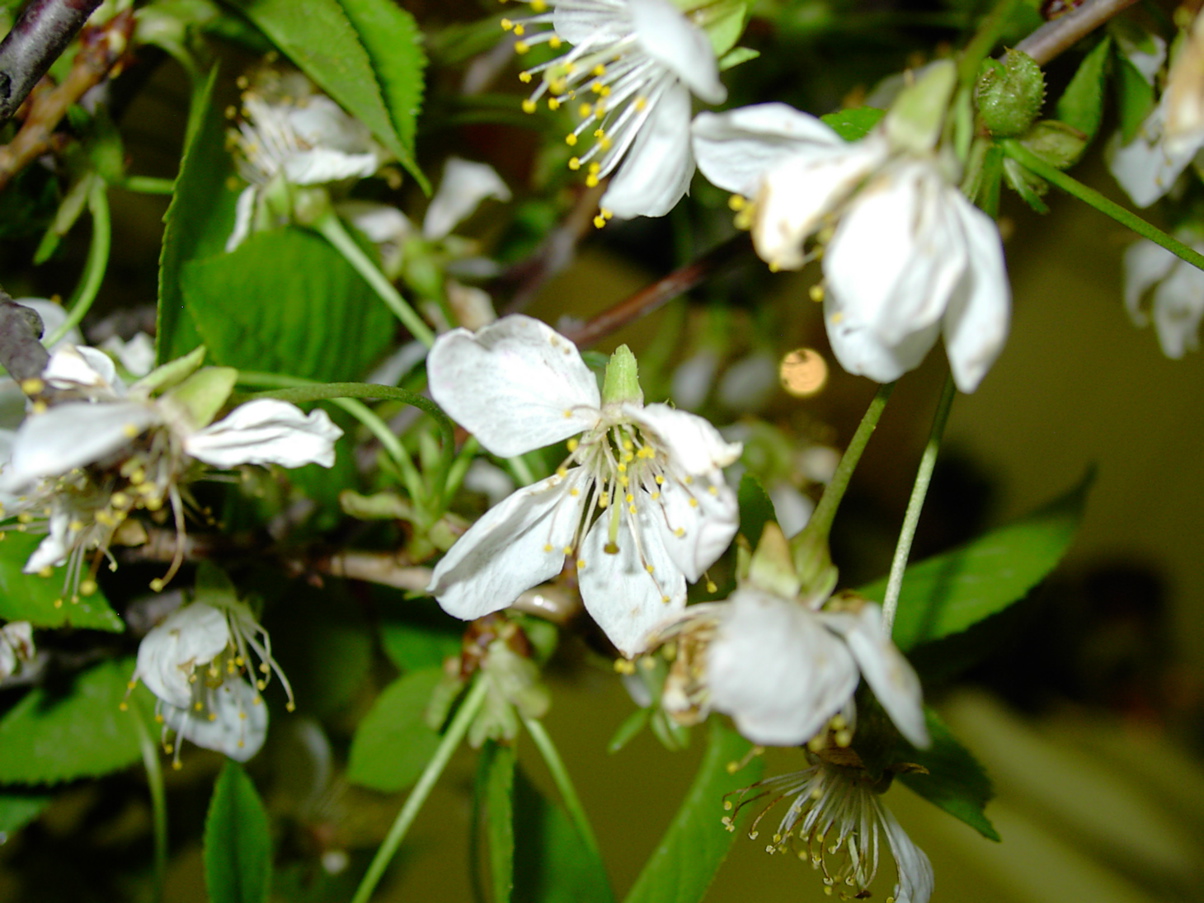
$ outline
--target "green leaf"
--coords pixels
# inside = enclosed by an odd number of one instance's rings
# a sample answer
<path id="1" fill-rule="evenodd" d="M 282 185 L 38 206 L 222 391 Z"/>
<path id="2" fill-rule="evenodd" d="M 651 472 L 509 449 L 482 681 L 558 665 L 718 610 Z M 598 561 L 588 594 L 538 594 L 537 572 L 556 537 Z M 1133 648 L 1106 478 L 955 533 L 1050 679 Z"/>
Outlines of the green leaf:
<path id="1" fill-rule="evenodd" d="M 515 755 L 512 747 L 488 740 L 482 748 L 477 775 L 477 800 L 482 812 L 489 851 L 489 861 L 493 892 L 493 903 L 509 903 L 514 884 L 514 863 L 515 841 L 513 817 Z"/>
<path id="2" fill-rule="evenodd" d="M 777 521 L 772 501 L 757 478 L 746 472 L 742 477 L 738 489 L 738 501 L 740 516 L 740 532 L 754 549 L 760 540 L 766 523 Z"/>
<path id="3" fill-rule="evenodd" d="M 893 635 L 896 646 L 905 651 L 921 643 L 958 633 L 1017 602 L 1055 568 L 1069 546 L 1082 517 L 1093 475 L 1089 473 L 1076 487 L 1043 508 L 1017 522 L 991 532 L 963 546 L 909 567 L 904 576 Z M 861 595 L 871 599 L 882 599 L 886 584 L 885 578 L 858 590 Z"/>
<path id="4" fill-rule="evenodd" d="M 354 269 L 320 236 L 299 228 L 288 227 L 250 235 L 235 251 L 187 263 L 183 268 L 184 296 L 187 308 L 215 363 L 251 370 L 276 372 L 323 381 L 353 379 L 363 375 L 390 343 L 394 325 L 392 316 Z"/>
<path id="5" fill-rule="evenodd" d="M 404 116 L 406 70 L 421 73 L 422 57 L 412 41 L 394 48 L 394 52 L 410 61 L 409 67 L 404 59 L 388 65 L 390 76 L 398 82 L 391 90 L 403 106 L 391 112 L 367 47 L 368 43 L 379 52 L 385 50 L 377 36 L 364 40 L 353 24 L 353 19 L 337 0 L 233 0 L 233 5 L 245 14 L 283 53 L 347 111 L 362 121 L 421 183 L 426 184 L 395 124 L 393 113 Z M 370 23 L 373 6 L 364 0 L 354 16 L 355 21 Z"/>
<path id="6" fill-rule="evenodd" d="M 822 121 L 835 131 L 845 141 L 856 141 L 866 136 L 874 127 L 884 115 L 885 111 L 870 107 L 857 108 L 840 110 L 820 117 Z"/>
<path id="7" fill-rule="evenodd" d="M 994 795 L 990 780 L 982 766 L 954 736 L 935 712 L 926 708 L 926 723 L 933 743 L 928 749 L 920 750 L 907 745 L 896 754 L 899 759 L 925 767 L 929 773 L 916 772 L 904 773 L 899 778 L 905 785 L 930 802 L 971 826 L 987 838 L 998 842 L 1001 838 L 984 812 L 985 805 Z"/>
<path id="8" fill-rule="evenodd" d="M 462 630 L 450 629 L 445 616 L 435 621 L 417 623 L 411 622 L 383 622 L 380 629 L 381 644 L 388 658 L 403 672 L 432 668 L 440 668 L 445 658 L 460 653 L 462 642 Z"/>
<path id="9" fill-rule="evenodd" d="M 1122 144 L 1132 141 L 1141 125 L 1154 108 L 1156 103 L 1154 86 L 1149 83 L 1144 75 L 1121 53 L 1117 53 L 1115 58 L 1117 65 L 1117 87 Z"/>
<path id="10" fill-rule="evenodd" d="M 204 835 L 205 881 L 211 903 L 264 903 L 268 898 L 271 883 L 272 855 L 268 816 L 251 780 L 237 763 L 227 760 L 217 780 L 205 824 Z"/>
<path id="11" fill-rule="evenodd" d="M 412 159 L 417 119 L 423 96 L 423 71 L 426 61 L 422 48 L 422 36 L 412 16 L 391 0 L 341 0 L 343 10 L 359 37 L 368 54 L 381 86 L 382 95 L 401 143 Z"/>
<path id="12" fill-rule="evenodd" d="M 0 721 L 0 783 L 31 784 L 48 784 L 109 773 L 139 761 L 141 757 L 140 738 L 134 715 L 121 709 L 135 664 L 132 658 L 105 662 L 79 674 L 66 687 L 49 683 L 31 690 Z M 143 688 L 133 694 L 144 700 L 150 696 Z"/>
<path id="13" fill-rule="evenodd" d="M 234 170 L 231 157 L 225 147 L 226 123 L 221 109 L 213 103 L 212 95 L 218 72 L 215 66 L 198 103 L 203 105 L 198 127 L 185 148 L 173 198 L 165 216 L 165 230 L 160 260 L 157 326 L 157 352 L 159 365 L 181 357 L 201 345 L 201 338 L 185 304 L 183 290 L 183 267 L 188 261 L 221 253 L 234 225 L 237 192 L 227 185 Z"/>
<path id="14" fill-rule="evenodd" d="M 352 741 L 346 778 L 353 783 L 384 792 L 393 792 L 407 789 L 420 776 L 439 744 L 439 735 L 426 724 L 424 715 L 432 695 L 442 679 L 442 670 L 433 668 L 407 674 L 395 681 L 382 692 L 359 726 Z"/>
<path id="15" fill-rule="evenodd" d="M 763 763 L 759 758 L 735 773 L 729 772 L 729 763 L 740 760 L 751 747 L 750 743 L 716 719 L 711 719 L 707 749 L 694 781 L 670 827 L 640 874 L 624 903 L 696 903 L 701 900 L 736 836 L 722 825 L 722 800 L 725 795 L 760 779 Z"/>
<path id="16" fill-rule="evenodd" d="M 57 569 L 48 577 L 24 573 L 22 567 L 44 537 L 14 531 L 0 534 L 0 613 L 0 619 L 11 621 L 26 620 L 36 627 L 53 628 L 69 626 L 122 633 L 126 626 L 109 605 L 100 590 L 75 602 L 65 601 L 63 589 L 64 570 Z"/>
<path id="17" fill-rule="evenodd" d="M 612 754 L 619 752 L 624 746 L 648 725 L 651 714 L 651 708 L 639 708 L 630 714 L 620 725 L 607 745 L 607 751 Z"/>
<path id="18" fill-rule="evenodd" d="M 50 795 L 38 793 L 24 792 L 11 788 L 2 788 L 0 792 L 0 844 L 6 842 L 10 834 L 17 831 L 37 818 L 53 799 Z"/>
<path id="19" fill-rule="evenodd" d="M 515 817 L 515 862 L 513 899 L 529 903 L 615 903 L 604 864 L 583 840 L 562 808 L 544 798 L 520 770 L 515 777 L 514 807 Z"/>
<path id="20" fill-rule="evenodd" d="M 1097 134 L 1102 116 L 1105 77 L 1112 44 L 1111 37 L 1105 37 L 1084 59 L 1057 103 L 1055 118 L 1085 134 L 1090 141 Z"/>

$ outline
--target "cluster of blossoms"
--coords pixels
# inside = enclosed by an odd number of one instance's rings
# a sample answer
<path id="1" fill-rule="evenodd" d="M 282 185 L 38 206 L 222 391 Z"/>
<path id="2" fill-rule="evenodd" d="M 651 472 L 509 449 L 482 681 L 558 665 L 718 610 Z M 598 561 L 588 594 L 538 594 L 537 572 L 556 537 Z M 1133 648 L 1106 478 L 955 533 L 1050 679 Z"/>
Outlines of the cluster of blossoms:
<path id="1" fill-rule="evenodd" d="M 53 403 L 38 401 L 14 435 L 0 478 L 0 499 L 19 530 L 44 530 L 47 534 L 25 564 L 25 573 L 46 574 L 65 563 L 67 596 L 73 601 L 94 589 L 93 575 L 111 543 L 138 544 L 147 536 L 133 514 L 143 512 L 158 520 L 173 514 L 178 537 L 182 542 L 187 483 L 198 478 L 206 465 L 224 470 L 251 463 L 299 467 L 312 462 L 329 467 L 334 461 L 334 442 L 343 434 L 320 409 L 307 414 L 289 403 L 267 398 L 248 402 L 215 421 L 234 386 L 237 372 L 227 367 L 200 368 L 204 349 L 166 365 L 127 386 L 106 354 L 94 348 L 66 345 L 54 350 L 37 384 L 22 387 L 33 394 L 50 393 Z"/>
<path id="2" fill-rule="evenodd" d="M 291 686 L 272 655 L 270 638 L 246 604 L 235 597 L 232 586 L 199 586 L 195 600 L 177 610 L 148 632 L 139 646 L 136 671 L 129 685 L 131 691 L 139 680 L 156 696 L 156 717 L 163 726 L 164 751 L 174 754 L 174 766 L 180 766 L 180 742 L 183 738 L 201 747 L 218 751 L 238 761 L 247 761 L 259 751 L 265 741 L 269 715 L 260 695 L 275 672 L 288 695 L 287 710 L 294 710 Z"/>

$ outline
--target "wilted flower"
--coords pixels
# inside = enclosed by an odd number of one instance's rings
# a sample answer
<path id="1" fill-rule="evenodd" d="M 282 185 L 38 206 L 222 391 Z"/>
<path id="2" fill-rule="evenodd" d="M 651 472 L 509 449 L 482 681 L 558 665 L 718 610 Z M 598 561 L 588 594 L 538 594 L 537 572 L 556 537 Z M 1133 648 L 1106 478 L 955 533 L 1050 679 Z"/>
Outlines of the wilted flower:
<path id="1" fill-rule="evenodd" d="M 234 228 L 225 249 L 232 252 L 252 231 L 286 223 L 291 211 L 291 189 L 295 186 L 318 186 L 375 175 L 387 159 L 387 153 L 375 142 L 366 126 L 343 111 L 333 100 L 321 93 L 301 72 L 263 69 L 244 85 L 240 123 L 229 135 L 239 174 L 249 184 L 238 197 Z"/>
<path id="2" fill-rule="evenodd" d="M 1163 352 L 1172 359 L 1182 358 L 1187 352 L 1197 350 L 1199 326 L 1204 314 L 1204 272 L 1155 243 L 1143 239 L 1130 246 L 1124 256 L 1125 278 L 1125 304 L 1135 325 L 1144 326 L 1150 324 L 1150 310 Z M 1182 229 L 1176 237 L 1204 254 L 1204 243 L 1198 235 Z"/>
<path id="3" fill-rule="evenodd" d="M 492 453 L 509 457 L 569 438 L 569 459 L 551 477 L 521 489 L 486 513 L 436 566 L 429 589 L 448 613 L 469 620 L 510 605 L 521 592 L 559 574 L 567 556 L 574 555 L 583 604 L 617 647 L 628 656 L 641 651 L 648 628 L 685 605 L 685 581 L 695 581 L 725 550 L 738 528 L 736 499 L 720 471 L 739 457 L 741 446 L 729 443 L 705 420 L 662 404 L 644 405 L 629 350 L 617 352 L 608 369 L 604 394 L 573 345 L 542 322 L 516 314 L 473 333 L 460 328 L 438 338 L 427 364 L 432 396 Z"/>
<path id="4" fill-rule="evenodd" d="M 526 0 L 537 15 L 502 23 L 518 37 L 515 48 L 522 55 L 541 42 L 557 50 L 566 42 L 573 47 L 559 57 L 526 70 L 519 76 L 525 83 L 540 78 L 537 87 L 523 105 L 531 113 L 545 96 L 551 109 L 570 103 L 581 122 L 565 139 L 574 148 L 582 138 L 594 140 L 590 149 L 570 159 L 570 169 L 585 169 L 591 186 L 612 173 L 616 173 L 602 199 L 597 226 L 610 217 L 659 216 L 666 214 L 686 192 L 695 168 L 689 140 L 691 93 L 710 103 L 721 103 L 727 94 L 719 80 L 715 54 L 706 32 L 669 0 Z"/>
<path id="5" fill-rule="evenodd" d="M 816 236 L 823 244 L 825 322 L 834 354 L 847 371 L 887 383 L 919 365 L 942 331 L 955 381 L 963 392 L 973 392 L 1001 350 L 1009 327 L 1010 297 L 999 234 L 994 222 L 955 188 L 952 161 L 912 135 L 913 129 L 890 117 L 860 141 L 846 142 L 820 120 L 782 104 L 768 103 L 717 114 L 700 113 L 693 125 L 695 155 L 705 176 L 718 186 L 735 193 L 741 220 L 750 226 L 759 255 L 776 269 L 798 269 L 815 256 L 805 253 L 804 243 Z M 915 89 L 945 74 L 943 67 L 916 82 Z"/>
<path id="6" fill-rule="evenodd" d="M 761 820 L 780 799 L 793 798 L 767 847 L 768 853 L 792 851 L 821 871 L 827 892 L 838 891 L 843 898 L 867 898 L 881 861 L 880 841 L 883 833 L 896 866 L 897 880 L 887 903 L 927 903 L 934 888 L 934 874 L 927 856 L 916 846 L 880 798 L 890 781 L 875 780 L 864 768 L 855 752 L 837 749 L 816 755 L 807 753 L 811 765 L 804 770 L 763 781 L 740 792 L 734 806 L 736 810 L 770 796 L 769 806 L 754 819 L 748 835 L 755 840 Z M 735 831 L 734 817 L 724 817 L 725 826 Z M 732 801 L 726 801 L 725 808 L 733 809 Z"/>

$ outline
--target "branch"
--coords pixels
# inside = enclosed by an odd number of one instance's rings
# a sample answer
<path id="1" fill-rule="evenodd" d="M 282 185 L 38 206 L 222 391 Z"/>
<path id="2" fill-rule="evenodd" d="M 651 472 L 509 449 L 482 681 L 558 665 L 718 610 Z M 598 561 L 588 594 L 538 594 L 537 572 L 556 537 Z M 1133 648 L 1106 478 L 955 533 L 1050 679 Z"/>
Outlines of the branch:
<path id="1" fill-rule="evenodd" d="M 1136 2 L 1138 0 L 1088 0 L 1084 4 L 1068 13 L 1048 22 L 1018 43 L 1014 49 L 1025 53 L 1043 66 L 1059 55 L 1089 33 Z"/>
<path id="2" fill-rule="evenodd" d="M 0 44 L 0 124 L 10 118 L 22 104 L 33 88 L 80 30 L 93 11 L 100 5 L 101 0 L 32 0 L 22 11 L 10 32 Z"/>
<path id="3" fill-rule="evenodd" d="M 12 378 L 21 384 L 31 379 L 40 382 L 40 377 L 49 359 L 49 354 L 40 342 L 43 329 L 41 320 L 36 311 L 15 303 L 9 295 L 0 288 L 0 363 Z"/>

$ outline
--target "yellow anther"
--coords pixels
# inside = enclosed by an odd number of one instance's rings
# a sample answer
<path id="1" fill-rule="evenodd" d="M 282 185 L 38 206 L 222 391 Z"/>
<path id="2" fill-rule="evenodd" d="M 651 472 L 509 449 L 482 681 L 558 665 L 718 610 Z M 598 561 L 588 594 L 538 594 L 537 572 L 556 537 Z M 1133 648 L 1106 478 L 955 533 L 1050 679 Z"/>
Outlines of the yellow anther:
<path id="1" fill-rule="evenodd" d="M 546 11 L 547 7 L 545 0 L 531 0 L 530 5 L 533 11 L 540 13 Z"/>
<path id="2" fill-rule="evenodd" d="M 39 394 L 45 389 L 46 385 L 42 379 L 34 377 L 22 380 L 20 384 L 21 391 L 28 395 L 34 395 Z"/>
<path id="3" fill-rule="evenodd" d="M 94 594 L 97 590 L 97 585 L 94 580 L 86 579 L 80 582 L 79 589 L 80 594 L 86 597 Z"/>
<path id="4" fill-rule="evenodd" d="M 781 267 L 779 262 L 774 261 L 769 263 L 768 267 L 771 272 L 776 273 L 781 271 Z"/>
<path id="5" fill-rule="evenodd" d="M 822 284 L 817 283 L 811 286 L 808 292 L 810 298 L 813 302 L 820 303 L 824 300 L 825 294 L 825 290 Z"/>
<path id="6" fill-rule="evenodd" d="M 691 497 L 689 500 L 689 506 L 693 508 L 697 508 L 699 504 L 696 498 Z"/>
<path id="7" fill-rule="evenodd" d="M 579 439 L 575 437 L 569 439 L 566 444 L 568 451 L 571 453 L 575 452 L 579 446 Z"/>
<path id="8" fill-rule="evenodd" d="M 562 550 L 563 554 L 568 555 L 572 554 L 572 548 L 569 546 L 564 546 Z"/>
<path id="9" fill-rule="evenodd" d="M 625 496 L 625 501 L 630 504 L 634 502 L 634 494 L 629 492 Z"/>
<path id="10" fill-rule="evenodd" d="M 685 537 L 686 533 L 685 528 L 679 527 L 674 530 L 674 535 L 679 538 Z"/>
<path id="11" fill-rule="evenodd" d="M 646 97 L 641 96 L 636 98 L 633 105 L 637 111 L 642 111 L 646 109 L 648 105 L 648 101 Z"/>
<path id="12" fill-rule="evenodd" d="M 600 215 L 596 215 L 593 219 L 594 226 L 598 229 L 602 229 L 606 224 L 606 220 Z M 587 180 L 587 184 L 590 188 L 596 186 L 597 180 L 591 175 Z"/>
<path id="13" fill-rule="evenodd" d="M 606 68 L 604 64 L 599 63 L 593 68 L 592 73 L 595 76 L 600 77 L 606 74 Z"/>
<path id="14" fill-rule="evenodd" d="M 553 49 L 559 49 L 562 45 L 562 39 L 558 36 L 554 35 L 549 38 L 548 43 L 549 47 Z"/>
<path id="15" fill-rule="evenodd" d="M 842 311 L 836 311 L 830 318 L 830 323 L 833 325 L 837 325 L 843 321 L 844 317 Z"/>
<path id="16" fill-rule="evenodd" d="M 618 544 L 612 541 L 609 541 L 604 545 L 603 550 L 606 554 L 613 555 L 618 554 L 620 550 Z"/>
<path id="17" fill-rule="evenodd" d="M 592 115 L 593 111 L 593 107 L 588 103 L 582 102 L 578 108 L 578 115 L 583 118 L 586 118 Z"/>
<path id="18" fill-rule="evenodd" d="M 163 579 L 159 578 L 155 578 L 150 581 L 149 586 L 152 591 L 159 592 L 163 590 L 165 583 Z"/>
<path id="19" fill-rule="evenodd" d="M 609 503 L 609 497 L 605 495 L 601 495 L 598 499 L 598 507 L 604 509 L 608 507 Z"/>
<path id="20" fill-rule="evenodd" d="M 670 604 L 671 600 L 670 596 L 666 595 L 662 595 L 661 600 L 663 604 Z"/>
<path id="21" fill-rule="evenodd" d="M 708 489 L 708 493 L 713 496 L 718 496 L 718 488 L 715 486 L 709 486 Z"/>
<path id="22" fill-rule="evenodd" d="M 718 586 L 713 581 L 708 578 L 705 589 L 709 593 L 714 593 L 718 591 Z"/>
<path id="23" fill-rule="evenodd" d="M 527 113 L 534 113 L 537 107 L 536 102 L 528 98 L 523 100 L 521 106 L 523 111 Z"/>
<path id="24" fill-rule="evenodd" d="M 529 84 L 532 79 L 532 74 L 528 71 L 524 71 L 519 74 L 519 80 L 525 84 Z"/>
<path id="25" fill-rule="evenodd" d="M 737 212 L 744 210 L 747 206 L 748 203 L 747 198 L 739 194 L 734 194 L 729 197 L 728 205 L 731 210 Z"/>
<path id="26" fill-rule="evenodd" d="M 64 603 L 62 598 L 57 598 L 53 604 L 56 609 L 61 609 Z"/>
<path id="27" fill-rule="evenodd" d="M 580 169 L 581 163 L 579 157 L 574 156 L 568 161 L 568 166 L 572 171 L 576 171 Z"/>
<path id="28" fill-rule="evenodd" d="M 525 34 L 525 26 L 521 23 L 515 23 L 513 29 L 514 34 L 520 37 Z"/>
<path id="29" fill-rule="evenodd" d="M 654 492 L 650 494 L 650 499 L 655 501 L 660 499 L 662 493 L 658 492 Z"/>
<path id="30" fill-rule="evenodd" d="M 511 31 L 514 27 L 513 21 L 507 18 L 503 18 L 500 22 L 501 27 L 506 31 Z"/>
<path id="31" fill-rule="evenodd" d="M 570 491 L 570 496 L 575 497 L 579 496 L 580 492 L 577 487 L 573 487 Z"/>
<path id="32" fill-rule="evenodd" d="M 649 564 L 650 565 L 645 565 L 645 569 L 647 573 L 652 574 L 655 570 L 654 566 Z"/>
<path id="33" fill-rule="evenodd" d="M 578 559 L 576 563 L 576 567 L 578 571 L 584 570 L 586 566 L 586 562 L 582 559 Z"/>
<path id="34" fill-rule="evenodd" d="M 558 467 L 556 471 L 556 475 L 562 479 L 567 477 L 567 467 L 562 464 Z"/>
<path id="35" fill-rule="evenodd" d="M 548 100 L 548 108 L 554 111 L 559 109 L 560 104 L 560 100 L 556 97 L 550 97 Z"/>
<path id="36" fill-rule="evenodd" d="M 571 146 L 575 146 L 578 140 L 577 135 L 573 133 L 571 133 L 566 136 L 565 141 L 567 145 Z"/>
<path id="37" fill-rule="evenodd" d="M 753 224 L 753 218 L 751 208 L 746 208 L 737 212 L 737 214 L 733 219 L 733 225 L 738 229 L 742 231 L 746 231 L 750 230 Z"/>
<path id="38" fill-rule="evenodd" d="M 599 182 L 598 176 L 591 172 L 586 179 L 586 185 L 591 188 L 596 187 Z M 606 219 L 599 214 L 595 216 L 594 223 L 597 228 L 601 228 L 605 225 Z"/>
<path id="39" fill-rule="evenodd" d="M 554 548 L 553 544 L 548 543 L 544 545 L 544 550 L 547 554 L 553 552 Z"/>
<path id="40" fill-rule="evenodd" d="M 604 134 L 599 136 L 598 137 L 598 145 L 604 150 L 609 150 L 612 146 L 612 142 L 610 138 Z"/>
<path id="41" fill-rule="evenodd" d="M 637 513 L 637 509 L 634 504 L 630 504 L 628 509 L 629 513 L 633 515 Z"/>
<path id="42" fill-rule="evenodd" d="M 526 54 L 530 49 L 530 45 L 524 41 L 519 41 L 515 43 L 514 48 L 515 52 L 519 54 Z"/>
<path id="43" fill-rule="evenodd" d="M 136 438 L 140 433 L 140 429 L 134 424 L 127 424 L 122 427 L 122 433 L 131 439 Z"/>

